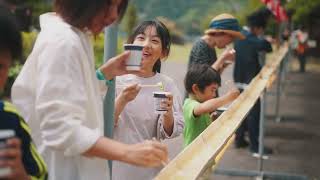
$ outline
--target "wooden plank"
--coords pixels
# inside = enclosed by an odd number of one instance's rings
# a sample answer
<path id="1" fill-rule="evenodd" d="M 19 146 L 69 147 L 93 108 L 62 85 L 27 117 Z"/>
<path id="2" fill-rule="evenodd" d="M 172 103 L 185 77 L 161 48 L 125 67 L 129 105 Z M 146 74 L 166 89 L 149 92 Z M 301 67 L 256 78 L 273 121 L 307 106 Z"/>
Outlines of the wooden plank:
<path id="1" fill-rule="evenodd" d="M 171 161 L 155 178 L 157 180 L 166 180 L 170 179 L 175 180 L 184 179 L 195 179 L 200 178 L 205 171 L 212 165 L 220 152 L 224 149 L 228 147 L 228 142 L 245 117 L 248 112 L 271 80 L 272 83 L 271 77 L 274 73 L 285 56 L 288 50 L 287 46 L 284 46 L 270 56 L 267 57 L 267 63 L 261 71 L 252 81 L 247 88 L 232 104 L 227 111 L 226 111 L 203 132 L 186 148 Z"/>

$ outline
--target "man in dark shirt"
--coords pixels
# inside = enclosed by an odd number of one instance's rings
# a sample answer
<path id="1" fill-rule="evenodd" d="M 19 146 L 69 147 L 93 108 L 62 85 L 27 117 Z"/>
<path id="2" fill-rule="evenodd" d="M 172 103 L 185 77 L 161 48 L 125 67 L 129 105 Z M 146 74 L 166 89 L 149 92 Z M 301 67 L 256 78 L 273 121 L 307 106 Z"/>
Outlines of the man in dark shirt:
<path id="1" fill-rule="evenodd" d="M 249 27 L 245 28 L 241 31 L 247 38 L 243 40 L 239 40 L 235 41 L 234 47 L 236 51 L 236 58 L 235 63 L 234 72 L 233 76 L 236 83 L 240 83 L 249 84 L 254 77 L 260 72 L 262 66 L 259 62 L 259 53 L 264 51 L 265 52 L 271 52 L 272 50 L 271 44 L 266 40 L 259 37 L 262 35 L 266 25 L 268 16 L 265 11 L 260 10 L 247 17 Z M 235 146 L 239 148 L 248 146 L 249 144 L 244 138 L 245 131 L 248 130 L 250 143 L 250 150 L 253 154 L 258 152 L 258 147 L 260 110 L 260 100 L 258 100 L 251 110 L 246 118 L 238 129 L 236 133 Z M 265 148 L 264 151 L 267 154 L 272 152 L 270 148 Z"/>
<path id="2" fill-rule="evenodd" d="M 41 156 L 37 152 L 35 146 L 32 141 L 29 127 L 12 105 L 8 102 L 0 100 L 0 131 L 3 132 L 7 130 L 13 130 L 16 137 L 8 139 L 6 139 L 4 147 L 2 141 L 2 146 L 0 149 L 0 169 L 5 168 L 5 169 L 10 168 L 12 171 L 5 174 L 1 174 L 0 178 L 21 180 L 36 179 L 47 179 L 47 168 Z M 0 94 L 6 83 L 10 66 L 12 65 L 14 60 L 21 56 L 22 46 L 21 35 L 15 23 L 15 19 L 8 10 L 0 6 Z"/>

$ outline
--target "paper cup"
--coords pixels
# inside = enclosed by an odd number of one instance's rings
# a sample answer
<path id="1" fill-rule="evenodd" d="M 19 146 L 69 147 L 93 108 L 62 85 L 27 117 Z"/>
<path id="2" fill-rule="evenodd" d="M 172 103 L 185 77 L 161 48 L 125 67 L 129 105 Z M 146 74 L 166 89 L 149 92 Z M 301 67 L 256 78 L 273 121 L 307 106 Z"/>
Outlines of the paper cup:
<path id="1" fill-rule="evenodd" d="M 6 140 L 14 137 L 15 135 L 15 131 L 11 130 L 0 130 L 0 149 L 4 149 L 7 148 L 6 141 Z M 12 171 L 10 167 L 2 167 L 4 168 L 0 168 L 0 177 L 6 176 L 10 174 L 11 172 Z M 0 162 L 2 159 L 4 158 L 0 158 Z"/>
<path id="2" fill-rule="evenodd" d="M 143 46 L 139 45 L 129 44 L 124 44 L 124 48 L 126 51 L 130 51 L 130 55 L 126 63 L 126 69 L 129 70 L 137 70 L 137 71 L 141 69 L 142 53 Z"/>
<path id="3" fill-rule="evenodd" d="M 162 107 L 162 102 L 167 99 L 167 96 L 166 95 L 170 93 L 168 92 L 153 92 L 154 101 L 154 105 L 155 113 L 158 114 L 163 114 L 167 112 L 167 110 L 166 109 Z"/>

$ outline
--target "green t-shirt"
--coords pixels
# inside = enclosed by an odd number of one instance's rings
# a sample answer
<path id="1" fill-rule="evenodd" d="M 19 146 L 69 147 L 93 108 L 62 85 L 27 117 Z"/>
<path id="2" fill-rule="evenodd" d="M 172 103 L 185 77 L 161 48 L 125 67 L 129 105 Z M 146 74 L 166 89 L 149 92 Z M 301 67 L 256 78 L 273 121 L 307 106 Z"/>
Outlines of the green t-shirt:
<path id="1" fill-rule="evenodd" d="M 207 113 L 197 117 L 194 116 L 193 111 L 196 106 L 200 104 L 198 101 L 188 98 L 187 98 L 184 103 L 183 108 L 183 113 L 185 122 L 184 133 L 183 131 L 184 141 L 184 147 L 185 147 L 189 144 L 200 134 L 212 123 L 209 113 Z"/>

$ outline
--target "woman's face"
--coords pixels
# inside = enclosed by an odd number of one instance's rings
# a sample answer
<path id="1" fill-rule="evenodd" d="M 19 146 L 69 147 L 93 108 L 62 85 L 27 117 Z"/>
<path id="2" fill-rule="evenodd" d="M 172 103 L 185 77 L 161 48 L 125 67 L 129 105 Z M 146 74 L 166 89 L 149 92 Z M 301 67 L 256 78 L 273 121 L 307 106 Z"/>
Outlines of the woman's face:
<path id="1" fill-rule="evenodd" d="M 96 15 L 93 19 L 91 24 L 89 28 L 94 35 L 99 34 L 106 26 L 110 25 L 115 21 L 117 20 L 119 14 L 117 13 L 119 12 L 118 9 L 120 4 L 122 0 L 113 0 L 111 5 L 108 8 L 101 12 Z"/>
<path id="2" fill-rule="evenodd" d="M 152 69 L 157 60 L 163 58 L 167 55 L 166 54 L 163 50 L 162 43 L 160 38 L 157 33 L 156 29 L 154 26 L 150 26 L 146 28 L 146 30 L 142 33 L 137 35 L 134 40 L 133 44 L 140 45 L 144 46 L 142 57 L 141 68 L 145 70 L 150 70 L 150 68 L 152 72 Z"/>
<path id="3" fill-rule="evenodd" d="M 214 36 L 214 38 L 215 44 L 217 48 L 222 49 L 226 47 L 226 45 L 227 45 L 233 42 L 233 37 L 230 35 L 226 33 L 222 33 L 224 34 Z"/>

